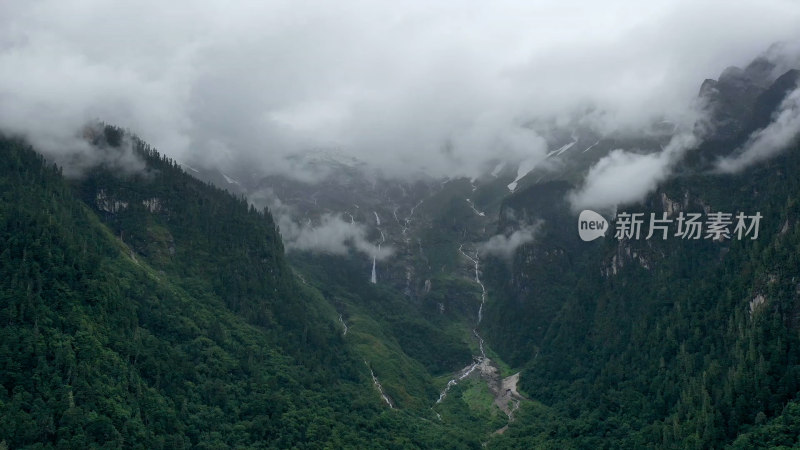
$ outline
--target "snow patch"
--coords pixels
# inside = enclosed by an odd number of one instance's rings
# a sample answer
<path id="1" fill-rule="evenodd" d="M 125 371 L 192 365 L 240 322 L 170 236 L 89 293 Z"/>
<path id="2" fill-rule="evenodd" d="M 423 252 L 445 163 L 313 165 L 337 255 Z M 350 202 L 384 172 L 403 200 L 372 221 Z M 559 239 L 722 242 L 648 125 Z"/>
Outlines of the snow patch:
<path id="1" fill-rule="evenodd" d="M 598 139 L 598 141 L 588 147 L 584 150 L 583 149 L 583 153 L 587 152 L 598 144 L 600 142 Z"/>
<path id="2" fill-rule="evenodd" d="M 558 156 L 562 154 L 568 150 L 577 143 L 577 141 L 573 141 L 573 142 L 566 144 L 559 148 L 555 150 L 548 153 L 546 157 L 554 156 Z"/>
<path id="3" fill-rule="evenodd" d="M 514 192 L 520 180 L 534 169 L 540 161 L 542 159 L 538 158 L 532 158 L 524 161 L 519 165 L 517 176 L 514 181 L 507 186 L 510 191 Z"/>
<path id="4" fill-rule="evenodd" d="M 238 181 L 230 177 L 225 174 L 220 172 L 225 179 L 228 183 L 228 184 L 232 184 L 241 185 Z"/>
<path id="5" fill-rule="evenodd" d="M 490 175 L 496 178 L 505 166 L 507 164 L 504 162 L 499 162 L 491 172 Z"/>

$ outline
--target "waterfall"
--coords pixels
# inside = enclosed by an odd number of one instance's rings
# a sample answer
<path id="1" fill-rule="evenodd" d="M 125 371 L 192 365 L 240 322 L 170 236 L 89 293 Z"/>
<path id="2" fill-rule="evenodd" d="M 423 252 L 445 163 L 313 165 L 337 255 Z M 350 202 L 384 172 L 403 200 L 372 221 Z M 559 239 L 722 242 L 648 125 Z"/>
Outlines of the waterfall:
<path id="1" fill-rule="evenodd" d="M 368 362 L 364 360 L 365 365 L 368 367 L 374 385 L 379 392 L 384 402 L 388 405 L 390 409 L 394 409 L 394 406 L 392 402 L 389 398 L 385 393 L 381 384 L 378 379 L 375 375 Z"/>
<path id="2" fill-rule="evenodd" d="M 376 284 L 377 283 L 376 272 L 376 256 L 373 256 L 372 270 L 371 273 L 371 280 L 370 280 L 372 284 Z"/>
<path id="3" fill-rule="evenodd" d="M 484 346 L 484 341 L 477 329 L 482 320 L 482 311 L 486 298 L 486 289 L 479 276 L 479 256 L 477 251 L 474 259 L 463 251 L 463 243 L 458 250 L 461 254 L 472 262 L 474 266 L 475 281 L 481 288 L 481 303 L 478 310 L 478 315 L 476 324 L 472 331 L 478 341 L 479 345 L 480 356 L 474 356 L 475 361 L 471 365 L 467 366 L 454 378 L 449 381 L 437 400 L 436 404 L 440 403 L 446 396 L 449 390 L 459 382 L 466 378 L 476 369 L 487 362 Z"/>

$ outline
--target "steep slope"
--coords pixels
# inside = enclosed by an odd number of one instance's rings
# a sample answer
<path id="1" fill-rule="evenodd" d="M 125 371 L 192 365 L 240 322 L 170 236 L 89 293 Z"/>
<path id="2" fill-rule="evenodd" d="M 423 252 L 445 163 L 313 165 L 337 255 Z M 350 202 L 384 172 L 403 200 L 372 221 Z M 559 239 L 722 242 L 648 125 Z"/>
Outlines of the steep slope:
<path id="1" fill-rule="evenodd" d="M 614 239 L 611 232 L 605 240 L 585 243 L 577 239 L 577 213 L 564 214 L 568 207 L 563 198 L 571 185 L 538 185 L 508 199 L 503 206 L 516 216 L 547 221 L 535 243 L 522 247 L 510 265 L 498 260 L 486 276 L 493 300 L 487 308 L 487 336 L 504 360 L 525 367 L 521 380 L 522 391 L 542 404 L 527 405 L 497 444 L 505 449 L 542 445 L 627 448 L 650 446 L 665 448 L 704 448 L 761 443 L 797 445 L 799 432 L 790 426 L 796 415 L 796 400 L 800 394 L 800 335 L 798 331 L 800 230 L 798 226 L 800 194 L 800 149 L 796 143 L 783 155 L 738 175 L 717 175 L 704 171 L 714 155 L 737 148 L 752 130 L 746 123 L 733 138 L 729 127 L 696 150 L 695 157 L 685 163 L 680 176 L 667 183 L 638 206 L 619 207 L 622 212 L 676 216 L 680 213 L 739 212 L 762 215 L 759 239 L 751 240 Z M 769 103 L 777 107 L 776 91 L 786 93 L 786 88 L 763 88 L 747 95 L 746 117 Z M 775 82 L 784 85 L 793 72 Z M 780 433 L 771 441 L 768 429 Z"/>
<path id="2" fill-rule="evenodd" d="M 342 336 L 332 309 L 315 290 L 297 286 L 287 278 L 279 238 L 267 214 L 254 211 L 244 202 L 186 176 L 176 166 L 145 147 L 140 155 L 147 160 L 148 174 L 117 177 L 101 168 L 72 186 L 30 148 L 18 140 L 3 138 L 0 142 L 0 274 L 0 417 L 0 439 L 11 448 L 275 448 L 446 446 L 468 447 L 479 439 L 462 432 L 385 407 L 361 358 L 352 353 Z M 114 146 L 120 130 L 105 128 L 95 144 Z"/>

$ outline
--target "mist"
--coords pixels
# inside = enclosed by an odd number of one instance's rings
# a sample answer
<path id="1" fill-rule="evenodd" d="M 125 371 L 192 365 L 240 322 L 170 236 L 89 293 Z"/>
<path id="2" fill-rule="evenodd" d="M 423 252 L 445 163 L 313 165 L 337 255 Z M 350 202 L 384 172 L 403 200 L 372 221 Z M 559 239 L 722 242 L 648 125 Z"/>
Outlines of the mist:
<path id="1" fill-rule="evenodd" d="M 345 221 L 340 215 L 332 214 L 323 214 L 318 223 L 298 224 L 290 216 L 284 215 L 278 217 L 278 224 L 287 251 L 306 251 L 339 255 L 346 255 L 351 249 L 357 251 L 381 261 L 391 256 L 395 252 L 391 246 L 378 246 L 368 241 L 366 237 L 367 231 L 364 225 Z"/>
<path id="2" fill-rule="evenodd" d="M 288 156 L 313 149 L 336 149 L 390 175 L 405 176 L 422 171 L 435 176 L 476 176 L 498 159 L 514 162 L 539 160 L 546 148 L 527 124 L 541 116 L 565 121 L 579 111 L 593 110 L 583 123 L 601 132 L 639 127 L 656 118 L 684 122 L 701 81 L 732 65 L 742 65 L 775 41 L 797 41 L 800 36 L 800 4 L 787 0 L 730 2 L 716 1 L 591 2 L 421 2 L 290 2 L 152 1 L 91 2 L 71 0 L 0 3 L 0 132 L 24 136 L 49 156 L 82 152 L 75 136 L 88 121 L 100 120 L 127 128 L 170 157 L 193 166 L 224 168 L 241 164 L 263 173 L 293 174 Z M 654 157 L 616 154 L 595 170 L 613 171 L 618 166 L 659 172 L 671 162 Z"/>
<path id="3" fill-rule="evenodd" d="M 353 251 L 359 252 L 371 258 L 382 261 L 392 256 L 396 252 L 391 245 L 379 245 L 368 238 L 369 230 L 365 224 L 345 220 L 341 214 L 325 213 L 313 220 L 309 218 L 302 219 L 294 206 L 282 202 L 272 189 L 264 189 L 252 193 L 249 200 L 258 208 L 268 207 L 277 225 L 283 241 L 286 252 L 306 252 L 339 255 L 345 255 Z"/>
<path id="4" fill-rule="evenodd" d="M 795 88 L 782 102 L 771 123 L 765 127 L 752 133 L 742 148 L 736 150 L 731 157 L 721 158 L 716 164 L 716 171 L 723 173 L 737 173 L 753 165 L 771 158 L 789 147 L 800 135 L 800 88 Z"/>
<path id="5" fill-rule="evenodd" d="M 613 212 L 617 206 L 635 203 L 642 200 L 645 196 L 655 190 L 659 184 L 669 178 L 674 167 L 688 150 L 695 148 L 701 140 L 699 127 L 693 127 L 692 131 L 678 132 L 663 149 L 649 153 L 637 153 L 620 149 L 613 150 L 591 167 L 581 186 L 567 195 L 573 210 L 577 212 L 583 209 L 590 209 L 598 211 Z"/>
<path id="6" fill-rule="evenodd" d="M 485 242 L 482 243 L 477 247 L 481 255 L 490 255 L 500 257 L 506 259 L 510 259 L 519 247 L 534 240 L 536 232 L 542 223 L 538 222 L 532 225 L 525 225 L 509 234 L 498 234 L 491 237 Z"/>

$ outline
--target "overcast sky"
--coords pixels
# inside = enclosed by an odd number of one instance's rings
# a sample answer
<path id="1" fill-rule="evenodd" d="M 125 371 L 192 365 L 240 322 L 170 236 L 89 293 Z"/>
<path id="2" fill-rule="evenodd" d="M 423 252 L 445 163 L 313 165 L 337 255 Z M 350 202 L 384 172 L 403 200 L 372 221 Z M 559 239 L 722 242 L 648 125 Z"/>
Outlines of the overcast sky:
<path id="1" fill-rule="evenodd" d="M 592 104 L 604 112 L 594 125 L 610 128 L 637 125 L 655 115 L 684 117 L 704 78 L 715 77 L 728 65 L 743 65 L 774 42 L 800 40 L 800 2 L 795 1 L 504 1 L 266 1 L 262 2 L 174 1 L 5 0 L 0 2 L 0 129 L 23 133 L 50 151 L 69 151 L 69 137 L 86 122 L 97 118 L 132 130 L 161 151 L 182 161 L 214 163 L 244 157 L 259 163 L 262 171 L 281 170 L 287 154 L 312 148 L 334 148 L 387 170 L 403 173 L 424 167 L 435 174 L 472 174 L 493 155 L 518 159 L 544 151 L 542 140 L 519 125 L 541 115 L 563 116 Z"/>

